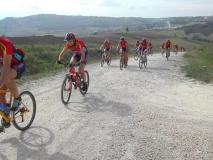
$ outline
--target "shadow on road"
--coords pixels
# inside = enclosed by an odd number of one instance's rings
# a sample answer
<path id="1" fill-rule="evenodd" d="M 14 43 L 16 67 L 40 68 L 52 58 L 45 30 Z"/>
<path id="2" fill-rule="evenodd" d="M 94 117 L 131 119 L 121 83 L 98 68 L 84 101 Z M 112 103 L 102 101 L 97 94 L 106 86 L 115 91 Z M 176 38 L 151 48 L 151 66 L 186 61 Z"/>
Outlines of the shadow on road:
<path id="1" fill-rule="evenodd" d="M 18 159 L 16 160 L 23 159 L 21 160 L 30 159 L 34 160 L 43 159 L 61 159 L 66 160 L 64 159 L 70 160 L 74 160 L 74 158 L 72 158 L 59 152 L 55 152 L 54 154 L 48 154 L 46 149 L 45 146 L 50 145 L 54 140 L 54 135 L 52 131 L 46 128 L 42 127 L 32 127 L 27 130 L 20 133 L 20 137 L 18 138 L 12 137 L 14 138 L 7 139 L 2 141 L 1 144 L 2 145 L 9 143 L 12 146 L 4 150 L 11 150 L 6 153 L 10 153 L 18 156 L 15 158 L 13 157 L 12 159 Z M 9 155 L 5 155 L 5 151 L 4 154 L 0 152 L 0 159 L 8 160 L 7 159 L 6 157 L 10 157 Z M 17 151 L 12 150 L 11 147 L 12 147 L 16 149 Z"/>
<path id="2" fill-rule="evenodd" d="M 103 94 L 92 93 L 90 92 L 86 94 L 82 102 L 71 102 L 67 105 L 65 105 L 66 108 L 72 111 L 77 112 L 88 112 L 86 113 L 95 112 L 111 112 L 116 114 L 120 116 L 128 116 L 132 114 L 132 110 L 130 106 L 126 104 L 118 102 L 112 101 L 107 101 Z M 72 106 L 76 106 L 74 107 Z M 77 109 L 76 107 L 77 106 Z"/>

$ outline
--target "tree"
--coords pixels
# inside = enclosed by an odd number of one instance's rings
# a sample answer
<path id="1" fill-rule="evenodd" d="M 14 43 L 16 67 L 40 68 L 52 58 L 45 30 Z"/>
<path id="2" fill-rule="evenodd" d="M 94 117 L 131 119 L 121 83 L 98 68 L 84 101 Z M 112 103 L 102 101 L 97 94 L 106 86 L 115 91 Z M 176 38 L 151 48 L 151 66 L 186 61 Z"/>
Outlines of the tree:
<path id="1" fill-rule="evenodd" d="M 126 31 L 127 33 L 129 30 L 127 26 Z"/>

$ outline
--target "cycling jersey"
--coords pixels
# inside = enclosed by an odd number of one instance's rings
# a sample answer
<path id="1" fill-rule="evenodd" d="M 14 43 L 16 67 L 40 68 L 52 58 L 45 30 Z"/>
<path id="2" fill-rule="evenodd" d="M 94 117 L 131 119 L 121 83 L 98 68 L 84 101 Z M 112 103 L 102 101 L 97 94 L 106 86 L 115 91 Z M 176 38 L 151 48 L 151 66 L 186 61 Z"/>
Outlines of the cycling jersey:
<path id="1" fill-rule="evenodd" d="M 118 44 L 118 46 L 123 48 L 127 48 L 128 44 L 128 43 L 125 39 L 124 41 L 120 40 Z"/>
<path id="2" fill-rule="evenodd" d="M 134 47 L 138 47 L 140 43 L 136 43 L 134 46 Z"/>
<path id="3" fill-rule="evenodd" d="M 168 41 L 167 41 L 163 44 L 165 44 L 165 47 L 171 47 L 172 45 L 172 43 Z"/>
<path id="4" fill-rule="evenodd" d="M 148 42 L 147 41 L 145 42 L 141 41 L 140 44 L 140 46 L 144 49 L 146 49 L 148 46 Z"/>
<path id="5" fill-rule="evenodd" d="M 163 48 L 164 48 L 164 45 L 166 44 L 162 43 L 160 47 Z"/>
<path id="6" fill-rule="evenodd" d="M 75 44 L 74 42 L 73 46 L 69 45 L 69 44 L 67 41 L 64 47 L 67 49 L 69 49 L 76 54 L 81 56 L 80 49 L 83 48 L 84 48 L 85 55 L 86 54 L 88 54 L 88 51 L 82 40 L 78 39 L 76 39 Z"/>
<path id="7" fill-rule="evenodd" d="M 18 64 L 21 60 L 22 62 L 23 58 L 25 55 L 24 51 L 20 48 L 15 48 L 11 42 L 7 39 L 3 37 L 0 37 L 0 64 L 3 65 L 3 60 L 6 55 L 12 55 L 11 66 L 15 64 Z"/>
<path id="8" fill-rule="evenodd" d="M 108 51 L 111 47 L 112 45 L 109 41 L 108 43 L 105 42 L 102 44 Z"/>

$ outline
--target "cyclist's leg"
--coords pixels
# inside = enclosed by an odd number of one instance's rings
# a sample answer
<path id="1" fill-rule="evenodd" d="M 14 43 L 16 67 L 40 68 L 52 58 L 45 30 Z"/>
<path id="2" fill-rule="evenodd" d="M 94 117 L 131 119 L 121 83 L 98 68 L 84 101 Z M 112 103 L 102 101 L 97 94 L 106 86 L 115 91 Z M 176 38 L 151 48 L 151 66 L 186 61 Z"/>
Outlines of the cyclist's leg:
<path id="1" fill-rule="evenodd" d="M 110 51 L 108 51 L 108 63 L 110 60 L 110 55 L 111 57 L 110 52 Z"/>

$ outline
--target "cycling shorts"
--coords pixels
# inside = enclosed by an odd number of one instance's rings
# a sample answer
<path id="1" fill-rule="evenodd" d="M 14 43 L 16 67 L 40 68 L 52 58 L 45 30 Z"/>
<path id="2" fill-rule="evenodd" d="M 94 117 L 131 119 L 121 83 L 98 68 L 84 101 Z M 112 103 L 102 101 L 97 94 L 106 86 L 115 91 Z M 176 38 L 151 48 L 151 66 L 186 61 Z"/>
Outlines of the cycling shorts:
<path id="1" fill-rule="evenodd" d="M 17 75 L 15 79 L 20 79 L 25 70 L 26 66 L 26 64 L 24 60 L 23 60 L 18 63 L 11 66 L 11 68 L 13 68 L 17 73 Z M 2 71 L 2 70 L 4 66 L 0 69 L 0 76 Z"/>
<path id="2" fill-rule="evenodd" d="M 81 55 L 76 53 L 75 52 L 73 56 L 77 61 L 78 63 L 81 59 Z M 87 63 L 88 55 L 88 50 L 87 52 L 86 50 L 85 55 L 83 62 L 85 65 Z"/>
<path id="3" fill-rule="evenodd" d="M 170 46 L 165 46 L 165 49 L 170 49 Z"/>
<path id="4" fill-rule="evenodd" d="M 145 51 L 147 48 L 148 47 L 141 47 L 140 51 Z"/>
<path id="5" fill-rule="evenodd" d="M 110 51 L 110 48 L 105 48 L 106 51 Z"/>
<path id="6" fill-rule="evenodd" d="M 126 47 L 123 47 L 119 50 L 126 52 Z"/>

